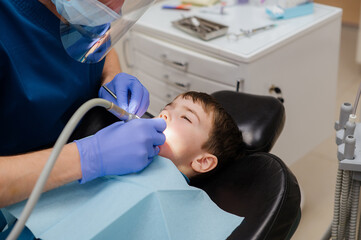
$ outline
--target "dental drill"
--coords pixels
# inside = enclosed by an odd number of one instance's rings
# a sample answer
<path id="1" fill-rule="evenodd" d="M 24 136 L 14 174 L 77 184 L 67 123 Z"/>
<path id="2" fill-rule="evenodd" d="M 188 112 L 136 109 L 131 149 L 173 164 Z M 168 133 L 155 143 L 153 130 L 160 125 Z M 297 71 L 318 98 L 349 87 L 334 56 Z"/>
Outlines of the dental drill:
<path id="1" fill-rule="evenodd" d="M 113 103 L 104 99 L 99 98 L 95 98 L 90 100 L 85 103 L 76 111 L 68 122 L 58 138 L 55 144 L 50 156 L 47 161 L 35 185 L 19 218 L 11 232 L 6 239 L 9 240 L 16 240 L 24 228 L 25 224 L 37 202 L 43 190 L 47 180 L 54 165 L 62 149 L 67 142 L 70 136 L 79 122 L 86 113 L 93 107 L 100 106 L 105 108 L 116 116 L 121 120 L 126 122 L 135 119 L 139 118 L 137 115 L 129 113 L 123 109 L 119 107 Z M 116 95 L 103 85 L 103 87 L 116 99 Z"/>
<path id="2" fill-rule="evenodd" d="M 353 107 L 350 103 L 343 103 L 341 107 L 339 119 L 335 124 L 336 136 L 336 143 L 338 147 L 337 156 L 339 163 L 337 175 L 334 202 L 334 213 L 332 223 L 325 234 L 322 239 L 324 240 L 332 238 L 333 240 L 346 239 L 361 239 L 361 220 L 358 221 L 359 209 L 358 210 L 361 178 L 361 123 L 356 123 L 356 112 L 361 93 L 361 84 L 360 84 Z M 357 226 L 357 221 L 359 225 Z"/>
<path id="3" fill-rule="evenodd" d="M 129 113 L 123 109 L 112 103 L 111 107 L 107 110 L 109 111 L 114 115 L 120 119 L 121 120 L 125 121 L 125 122 L 129 121 L 133 119 L 139 119 L 139 117 L 137 115 Z M 117 100 L 117 96 L 107 87 L 104 84 L 102 87 L 116 100 Z"/>

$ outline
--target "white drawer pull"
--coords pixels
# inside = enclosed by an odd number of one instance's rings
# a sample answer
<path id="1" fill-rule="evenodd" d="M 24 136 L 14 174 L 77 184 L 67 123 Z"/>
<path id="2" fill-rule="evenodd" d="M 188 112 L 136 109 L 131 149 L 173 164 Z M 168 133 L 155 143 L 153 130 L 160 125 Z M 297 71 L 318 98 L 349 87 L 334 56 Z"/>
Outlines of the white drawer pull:
<path id="1" fill-rule="evenodd" d="M 181 70 L 185 72 L 187 72 L 188 68 L 188 62 L 181 62 L 169 60 L 165 54 L 162 55 L 163 63 L 174 68 Z"/>

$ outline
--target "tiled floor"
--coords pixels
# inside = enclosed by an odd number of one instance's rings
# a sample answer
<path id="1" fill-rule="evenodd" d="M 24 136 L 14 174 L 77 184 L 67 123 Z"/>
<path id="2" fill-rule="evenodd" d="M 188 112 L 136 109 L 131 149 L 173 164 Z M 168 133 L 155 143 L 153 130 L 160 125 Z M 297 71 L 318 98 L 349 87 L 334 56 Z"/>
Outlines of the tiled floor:
<path id="1" fill-rule="evenodd" d="M 295 240 L 306 240 L 321 239 L 332 219 L 333 211 L 333 204 L 334 192 L 338 162 L 336 156 L 336 146 L 334 137 L 330 137 L 297 162 L 290 166 L 297 178 L 304 194 L 304 203 L 301 221 L 297 230 L 292 239 Z M 344 102 L 354 103 L 355 98 L 358 87 L 361 82 L 361 66 L 357 65 L 355 61 L 357 34 L 357 28 L 348 26 L 342 26 L 341 39 L 337 101 L 337 108 L 335 111 L 335 118 L 329 120 L 333 122 L 338 120 L 339 107 Z M 357 115 L 360 114 L 361 105 L 359 104 Z"/>

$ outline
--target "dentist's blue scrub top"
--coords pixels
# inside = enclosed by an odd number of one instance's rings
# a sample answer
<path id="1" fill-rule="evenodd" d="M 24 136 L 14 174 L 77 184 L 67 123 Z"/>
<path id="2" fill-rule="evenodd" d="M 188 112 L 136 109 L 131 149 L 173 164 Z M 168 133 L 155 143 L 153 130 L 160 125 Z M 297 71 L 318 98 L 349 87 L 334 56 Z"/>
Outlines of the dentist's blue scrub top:
<path id="1" fill-rule="evenodd" d="M 69 119 L 79 106 L 90 98 L 97 97 L 104 61 L 94 64 L 86 64 L 77 62 L 67 55 L 61 43 L 59 31 L 59 19 L 37 0 L 5 0 L 0 2 L 0 156 L 27 152 L 46 147 L 51 147 L 56 140 Z"/>

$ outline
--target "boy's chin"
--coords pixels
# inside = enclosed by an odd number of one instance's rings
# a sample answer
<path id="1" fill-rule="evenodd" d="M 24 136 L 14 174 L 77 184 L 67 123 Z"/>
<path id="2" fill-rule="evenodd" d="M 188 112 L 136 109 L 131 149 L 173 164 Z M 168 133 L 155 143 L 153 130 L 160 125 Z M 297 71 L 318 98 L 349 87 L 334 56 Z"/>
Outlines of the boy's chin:
<path id="1" fill-rule="evenodd" d="M 170 159 L 171 158 L 171 154 L 170 154 L 171 152 L 169 147 L 167 143 L 164 144 L 159 146 L 160 151 L 159 151 L 158 155 L 162 157 Z"/>

